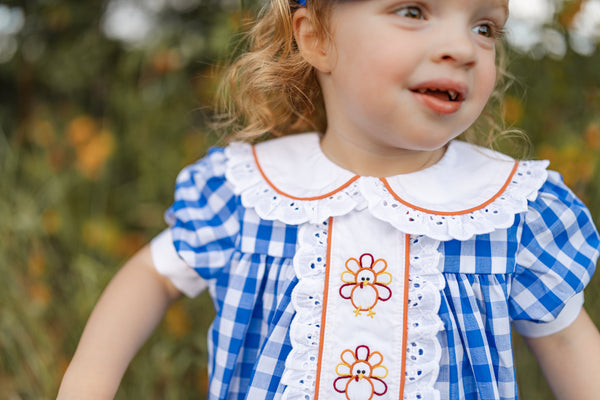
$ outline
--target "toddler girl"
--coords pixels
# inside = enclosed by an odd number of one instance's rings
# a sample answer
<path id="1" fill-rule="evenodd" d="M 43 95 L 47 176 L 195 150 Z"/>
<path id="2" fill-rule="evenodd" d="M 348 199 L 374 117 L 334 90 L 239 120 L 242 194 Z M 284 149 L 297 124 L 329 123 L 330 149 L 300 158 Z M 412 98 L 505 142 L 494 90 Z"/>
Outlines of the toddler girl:
<path id="1" fill-rule="evenodd" d="M 525 337 L 559 399 L 593 399 L 600 393 L 600 335 L 583 309 L 583 291 L 595 267 L 600 241 L 587 209 L 562 182 L 557 173 L 546 170 L 548 162 L 522 161 L 456 139 L 479 118 L 496 85 L 496 45 L 508 15 L 508 0 L 371 0 L 365 1 L 271 0 L 251 34 L 250 50 L 234 64 L 229 75 L 233 121 L 241 125 L 235 143 L 211 150 L 205 158 L 183 170 L 177 180 L 174 203 L 165 215 L 170 227 L 129 261 L 110 284 L 93 313 L 60 390 L 59 399 L 112 399 L 126 366 L 171 303 L 182 293 L 193 297 L 208 287 L 218 313 L 209 332 L 209 399 L 365 400 L 376 399 L 514 399 L 518 397 L 511 341 L 511 326 Z M 267 134 L 278 138 L 250 145 Z"/>

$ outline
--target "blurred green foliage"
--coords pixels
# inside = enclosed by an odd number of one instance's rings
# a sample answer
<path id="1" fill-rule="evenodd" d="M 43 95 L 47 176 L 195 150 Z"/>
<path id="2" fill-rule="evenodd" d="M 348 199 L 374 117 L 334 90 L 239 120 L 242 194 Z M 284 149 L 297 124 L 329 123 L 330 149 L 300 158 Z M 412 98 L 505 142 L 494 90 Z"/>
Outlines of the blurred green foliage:
<path id="1" fill-rule="evenodd" d="M 52 399 L 89 314 L 103 288 L 125 259 L 165 227 L 161 216 L 170 203 L 175 177 L 180 168 L 201 156 L 219 138 L 206 127 L 220 69 L 232 51 L 232 42 L 252 13 L 236 2 L 204 0 L 185 8 L 165 7 L 154 15 L 159 22 L 152 40 L 144 45 L 126 44 L 106 37 L 102 30 L 106 4 L 103 0 L 7 1 L 5 6 L 22 8 L 26 20 L 16 39 L 20 45 L 11 60 L 0 65 L 0 304 L 0 399 Z M 536 156 L 552 159 L 553 166 L 589 205 L 597 224 L 600 220 L 600 90 L 600 53 L 585 58 L 570 52 L 561 60 L 535 59 L 512 53 L 510 71 L 520 79 L 510 90 L 504 113 L 510 124 L 524 128 L 531 137 Z M 205 331 L 214 314 L 208 297 L 180 302 L 167 313 L 164 323 L 136 358 L 125 377 L 117 398 L 174 399 L 203 399 L 207 384 Z M 549 391 L 522 342 L 517 341 L 515 349 L 523 398 L 551 399 Z M 600 321 L 600 284 L 596 277 L 587 293 L 587 307 L 595 321 Z"/>

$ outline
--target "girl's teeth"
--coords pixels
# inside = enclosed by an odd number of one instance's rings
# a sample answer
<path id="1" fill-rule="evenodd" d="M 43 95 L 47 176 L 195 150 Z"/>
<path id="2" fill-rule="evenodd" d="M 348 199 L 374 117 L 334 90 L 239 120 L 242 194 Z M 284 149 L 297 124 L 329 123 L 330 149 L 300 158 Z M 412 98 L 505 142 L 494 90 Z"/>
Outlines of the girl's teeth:
<path id="1" fill-rule="evenodd" d="M 434 89 L 420 88 L 416 90 L 416 91 L 421 94 L 426 94 L 428 93 L 434 95 L 441 95 L 445 93 L 448 97 L 448 100 L 453 101 L 457 101 L 459 96 L 458 92 L 454 90 L 449 90 L 445 91 L 438 89 Z"/>

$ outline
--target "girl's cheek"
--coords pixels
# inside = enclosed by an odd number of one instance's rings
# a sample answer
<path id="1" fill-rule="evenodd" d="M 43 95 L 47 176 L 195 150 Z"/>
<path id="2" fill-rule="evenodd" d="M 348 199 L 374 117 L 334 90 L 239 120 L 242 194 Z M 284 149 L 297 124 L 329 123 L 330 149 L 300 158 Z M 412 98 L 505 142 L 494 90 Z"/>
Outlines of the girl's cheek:
<path id="1" fill-rule="evenodd" d="M 489 98 L 492 94 L 494 90 L 499 82 L 500 77 L 498 72 L 498 68 L 494 59 L 494 62 L 489 69 L 489 72 L 485 76 L 484 80 L 486 87 L 486 92 L 488 93 L 487 97 Z"/>

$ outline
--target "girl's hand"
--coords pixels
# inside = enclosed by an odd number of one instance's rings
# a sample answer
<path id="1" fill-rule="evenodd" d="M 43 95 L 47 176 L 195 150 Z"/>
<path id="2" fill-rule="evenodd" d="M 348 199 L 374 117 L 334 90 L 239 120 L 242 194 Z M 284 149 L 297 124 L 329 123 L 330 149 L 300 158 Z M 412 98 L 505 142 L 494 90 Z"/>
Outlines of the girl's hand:
<path id="1" fill-rule="evenodd" d="M 125 370 L 135 354 L 159 322 L 170 304 L 180 296 L 180 292 L 164 277 L 158 274 L 153 265 L 150 247 L 146 246 L 130 259 L 112 280 L 102 295 L 87 323 L 74 357 L 63 379 L 58 396 L 59 400 L 83 399 L 94 400 L 113 399 Z"/>
<path id="2" fill-rule="evenodd" d="M 598 399 L 600 391 L 600 333 L 586 312 L 582 310 L 576 320 L 568 327 L 561 331 L 551 335 L 538 338 L 524 338 L 527 344 L 535 356 L 557 400 L 591 400 Z"/>

